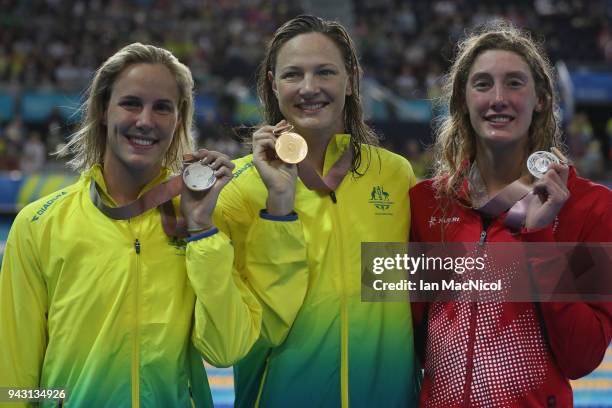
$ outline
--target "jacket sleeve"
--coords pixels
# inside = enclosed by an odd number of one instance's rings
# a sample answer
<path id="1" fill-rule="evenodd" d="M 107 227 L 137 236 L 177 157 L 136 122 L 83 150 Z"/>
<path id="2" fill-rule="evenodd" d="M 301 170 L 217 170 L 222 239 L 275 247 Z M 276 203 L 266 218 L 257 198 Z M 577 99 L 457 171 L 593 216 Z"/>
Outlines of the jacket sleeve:
<path id="1" fill-rule="evenodd" d="M 306 247 L 301 223 L 296 217 L 283 220 L 266 218 L 259 216 L 254 221 L 248 233 L 245 246 L 246 258 L 244 276 L 253 292 L 260 301 L 264 309 L 262 336 L 273 346 L 281 344 L 286 337 L 303 303 L 308 288 L 308 270 L 306 258 Z"/>
<path id="2" fill-rule="evenodd" d="M 576 379 L 586 375 L 598 367 L 603 359 L 612 338 L 612 303 L 606 302 L 544 302 L 539 304 L 549 344 L 561 371 L 570 379 Z M 578 223 L 582 222 L 581 231 L 578 240 L 582 242 L 610 242 L 612 230 L 612 213 L 609 208 L 603 207 L 601 211 L 592 212 L 585 214 L 577 214 L 574 220 Z M 540 230 L 523 233 L 523 242 L 553 242 L 554 238 L 551 226 Z M 548 274 L 550 270 L 559 260 L 553 259 L 536 261 L 534 273 L 543 275 Z"/>
<path id="3" fill-rule="evenodd" d="M 262 329 L 261 336 L 268 345 L 273 346 L 281 344 L 286 337 L 303 303 L 308 287 L 308 272 L 306 243 L 301 222 L 298 216 L 276 217 L 267 215 L 258 207 L 264 204 L 255 204 L 245 198 L 236 183 L 232 182 L 225 187 L 221 194 L 215 214 L 215 223 L 221 231 L 225 231 L 236 244 L 234 265 L 263 308 Z"/>
<path id="4" fill-rule="evenodd" d="M 0 387 L 39 388 L 40 374 L 47 344 L 47 295 L 46 284 L 40 267 L 38 254 L 30 234 L 29 219 L 20 213 L 12 226 L 5 248 L 0 276 Z M 6 406 L 25 406 L 25 404 L 10 404 Z"/>
<path id="5" fill-rule="evenodd" d="M 246 355 L 260 334 L 261 324 L 261 307 L 244 283 L 237 270 L 233 269 L 234 250 L 228 238 L 224 233 L 212 231 L 212 235 L 187 243 L 187 274 L 196 295 L 195 314 L 195 322 L 192 338 L 194 345 L 201 351 L 208 362 L 219 367 L 230 366 Z"/>

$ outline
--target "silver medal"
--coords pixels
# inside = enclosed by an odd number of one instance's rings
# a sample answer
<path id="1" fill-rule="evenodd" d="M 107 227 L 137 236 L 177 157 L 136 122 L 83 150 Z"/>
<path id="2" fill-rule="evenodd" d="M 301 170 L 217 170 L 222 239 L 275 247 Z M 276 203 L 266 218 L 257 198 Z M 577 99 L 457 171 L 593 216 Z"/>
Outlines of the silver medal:
<path id="1" fill-rule="evenodd" d="M 529 156 L 527 160 L 527 167 L 530 173 L 535 177 L 539 179 L 547 172 L 551 164 L 555 163 L 559 165 L 560 161 L 559 158 L 551 152 L 543 151 L 536 151 Z"/>
<path id="2" fill-rule="evenodd" d="M 186 186 L 193 191 L 204 191 L 210 188 L 216 182 L 216 177 L 213 170 L 208 166 L 198 161 L 187 166 L 183 172 L 183 179 Z"/>

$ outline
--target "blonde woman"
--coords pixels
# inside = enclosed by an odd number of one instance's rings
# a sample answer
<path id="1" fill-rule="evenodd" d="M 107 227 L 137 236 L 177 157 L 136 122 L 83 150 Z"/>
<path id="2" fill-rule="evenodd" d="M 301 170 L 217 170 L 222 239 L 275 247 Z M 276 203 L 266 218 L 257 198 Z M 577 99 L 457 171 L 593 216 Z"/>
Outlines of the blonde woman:
<path id="1" fill-rule="evenodd" d="M 165 49 L 137 43 L 122 48 L 97 70 L 84 105 L 82 128 L 74 135 L 63 154 L 73 153 L 72 167 L 82 172 L 78 182 L 25 207 L 17 216 L 9 234 L 0 275 L 0 383 L 1 387 L 63 390 L 50 396 L 75 406 L 192 407 L 213 406 L 200 354 L 214 365 L 229 366 L 247 352 L 259 334 L 261 307 L 232 271 L 232 249 L 229 240 L 212 226 L 211 215 L 219 193 L 230 179 L 233 166 L 227 157 L 211 151 L 195 154 L 214 169 L 215 183 L 207 193 L 194 193 L 183 187 L 181 197 L 169 205 L 183 213 L 190 236 L 185 240 L 166 235 L 159 210 L 154 207 L 121 220 L 109 217 L 111 211 L 132 206 L 181 168 L 183 154 L 192 150 L 190 134 L 193 111 L 191 71 Z"/>

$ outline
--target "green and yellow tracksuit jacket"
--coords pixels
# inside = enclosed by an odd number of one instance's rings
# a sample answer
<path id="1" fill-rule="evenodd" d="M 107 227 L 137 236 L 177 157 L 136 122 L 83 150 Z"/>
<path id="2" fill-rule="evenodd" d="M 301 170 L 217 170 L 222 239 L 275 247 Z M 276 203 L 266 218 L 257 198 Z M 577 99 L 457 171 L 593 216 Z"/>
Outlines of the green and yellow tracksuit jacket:
<path id="1" fill-rule="evenodd" d="M 297 269 L 290 262 L 270 268 L 252 268 L 262 259 L 254 260 L 251 255 L 258 252 L 260 259 L 271 246 L 284 250 L 284 241 L 271 242 L 263 237 L 254 240 L 253 226 L 258 222 L 260 209 L 265 208 L 267 191 L 249 156 L 237 160 L 233 179 L 223 191 L 217 208 L 218 226 L 228 234 L 234 243 L 236 262 L 239 270 L 264 309 L 262 337 L 247 357 L 234 366 L 236 390 L 236 407 L 289 407 L 398 407 L 415 406 L 418 393 L 418 372 L 416 368 L 410 307 L 408 303 L 365 303 L 360 298 L 361 242 L 406 242 L 409 233 L 410 213 L 408 190 L 415 184 L 415 178 L 408 161 L 384 149 L 362 146 L 361 177 L 348 173 L 333 195 L 308 190 L 298 178 L 295 208 L 303 227 L 307 248 L 307 269 Z M 349 146 L 350 136 L 337 134 L 328 144 L 324 166 L 324 174 Z"/>
<path id="2" fill-rule="evenodd" d="M 27 206 L 17 216 L 8 237 L 0 275 L 0 387 L 54 388 L 67 390 L 68 396 L 63 406 L 86 407 L 192 407 L 213 406 L 201 356 L 215 366 L 229 366 L 248 352 L 260 333 L 261 307 L 232 267 L 233 249 L 226 234 L 218 233 L 189 243 L 167 237 L 163 230 L 158 209 L 153 209 L 127 221 L 115 221 L 108 218 L 93 205 L 88 192 L 92 176 L 105 192 L 106 188 L 100 166 L 94 166 L 74 184 Z M 165 171 L 145 188 L 143 193 L 169 176 Z M 102 193 L 103 200 L 109 205 L 114 205 L 108 194 Z M 270 228 L 263 232 L 274 236 L 274 229 Z M 57 402 L 48 401 L 43 406 L 55 406 Z"/>

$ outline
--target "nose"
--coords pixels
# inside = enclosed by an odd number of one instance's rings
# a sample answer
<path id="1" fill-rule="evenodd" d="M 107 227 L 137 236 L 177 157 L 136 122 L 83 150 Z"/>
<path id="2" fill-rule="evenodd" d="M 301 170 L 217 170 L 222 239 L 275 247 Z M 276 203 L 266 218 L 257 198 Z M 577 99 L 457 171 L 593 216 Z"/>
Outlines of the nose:
<path id="1" fill-rule="evenodd" d="M 318 93 L 319 89 L 319 86 L 314 75 L 309 73 L 304 75 L 300 88 L 299 92 L 300 96 L 307 98 Z"/>
<path id="2" fill-rule="evenodd" d="M 136 127 L 140 130 L 144 130 L 145 131 L 151 129 L 153 125 L 153 112 L 151 107 L 144 106 L 138 114 L 136 123 Z"/>
<path id="3" fill-rule="evenodd" d="M 494 98 L 491 103 L 491 107 L 496 110 L 504 109 L 507 105 L 507 100 L 505 92 L 506 91 L 503 85 L 497 85 L 494 89 Z"/>

